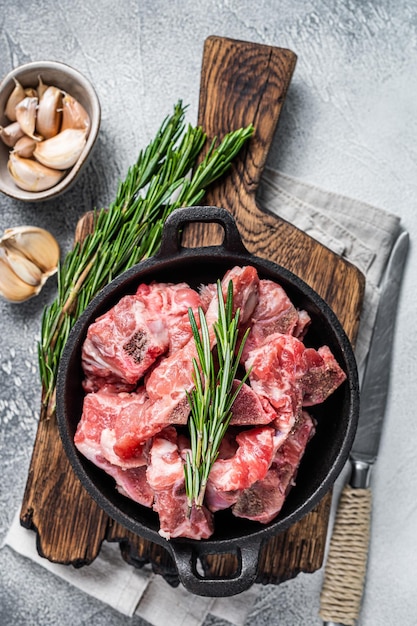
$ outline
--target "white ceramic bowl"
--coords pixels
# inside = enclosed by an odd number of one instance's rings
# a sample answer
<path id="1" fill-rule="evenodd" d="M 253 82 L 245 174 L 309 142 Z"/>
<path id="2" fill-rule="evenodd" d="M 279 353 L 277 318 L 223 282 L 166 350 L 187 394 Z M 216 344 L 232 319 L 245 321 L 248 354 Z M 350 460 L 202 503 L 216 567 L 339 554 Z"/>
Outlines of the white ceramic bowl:
<path id="1" fill-rule="evenodd" d="M 77 162 L 56 185 L 44 191 L 35 192 L 22 190 L 15 184 L 7 169 L 7 163 L 10 149 L 0 139 L 0 191 L 9 196 L 22 201 L 33 202 L 47 200 L 57 196 L 70 188 L 88 160 L 98 135 L 101 118 L 101 110 L 98 97 L 90 81 L 78 71 L 63 63 L 51 61 L 40 61 L 26 64 L 16 68 L 6 75 L 0 85 L 0 126 L 6 126 L 9 122 L 4 113 L 7 101 L 15 85 L 14 77 L 25 87 L 37 87 L 39 75 L 45 84 L 51 84 L 67 92 L 79 101 L 86 110 L 90 118 L 90 129 L 85 147 Z"/>

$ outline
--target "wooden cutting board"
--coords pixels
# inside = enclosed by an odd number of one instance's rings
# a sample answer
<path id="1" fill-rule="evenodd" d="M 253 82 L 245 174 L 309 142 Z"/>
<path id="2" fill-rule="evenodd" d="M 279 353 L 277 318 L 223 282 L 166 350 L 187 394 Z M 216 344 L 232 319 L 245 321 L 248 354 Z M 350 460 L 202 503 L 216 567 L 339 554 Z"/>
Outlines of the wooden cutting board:
<path id="1" fill-rule="evenodd" d="M 204 203 L 225 208 L 233 214 L 245 244 L 250 252 L 281 264 L 300 276 L 326 300 L 339 318 L 353 343 L 356 337 L 364 290 L 364 278 L 356 268 L 290 224 L 272 214 L 266 214 L 257 207 L 255 195 L 275 132 L 280 113 L 296 62 L 296 56 L 290 50 L 211 36 L 205 43 L 202 66 L 199 109 L 199 121 L 210 139 L 224 136 L 228 131 L 253 123 L 255 135 L 239 157 L 229 175 L 209 190 Z M 88 564 L 98 555 L 103 541 L 119 541 L 123 559 L 138 568 L 150 562 L 155 572 L 160 573 L 171 585 L 178 585 L 178 580 L 172 559 L 164 548 L 134 535 L 108 517 L 89 496 L 75 476 L 63 450 L 55 418 L 42 410 L 20 516 L 22 525 L 37 532 L 38 552 L 49 560 L 78 567 Z M 329 493 L 313 511 L 287 531 L 269 540 L 263 545 L 259 568 L 258 582 L 275 584 L 293 577 L 300 572 L 313 572 L 322 566 L 331 500 Z M 214 226 L 195 224 L 184 233 L 182 245 L 197 246 L 217 243 L 219 234 Z M 237 566 L 233 555 L 207 556 L 205 566 L 210 576 L 232 574 Z M 92 214 L 86 214 L 78 224 L 76 238 L 81 239 L 93 226 Z"/>

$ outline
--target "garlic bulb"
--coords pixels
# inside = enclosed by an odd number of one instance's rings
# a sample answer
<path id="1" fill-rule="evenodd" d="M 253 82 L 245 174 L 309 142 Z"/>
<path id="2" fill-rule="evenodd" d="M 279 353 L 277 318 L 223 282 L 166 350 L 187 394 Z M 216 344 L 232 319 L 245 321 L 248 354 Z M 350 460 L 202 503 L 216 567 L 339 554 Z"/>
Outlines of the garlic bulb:
<path id="1" fill-rule="evenodd" d="M 60 129 L 62 114 L 62 91 L 53 86 L 48 86 L 40 98 L 37 110 L 36 123 L 36 130 L 43 138 L 48 139 L 56 135 Z"/>
<path id="2" fill-rule="evenodd" d="M 86 143 L 86 136 L 85 131 L 78 129 L 66 129 L 53 137 L 44 141 L 39 142 L 32 155 L 42 164 L 48 167 L 63 170 L 73 166 L 79 158 Z"/>
<path id="3" fill-rule="evenodd" d="M 58 243 L 51 233 L 44 229 L 32 226 L 23 226 L 7 229 L 0 241 L 0 295 L 12 302 L 21 302 L 39 293 L 47 278 L 56 272 L 60 255 Z"/>
<path id="4" fill-rule="evenodd" d="M 17 186 L 24 190 L 36 192 L 51 188 L 58 183 L 65 174 L 65 171 L 49 168 L 34 160 L 21 157 L 11 151 L 8 162 L 8 170 L 14 181 Z"/>
<path id="5" fill-rule="evenodd" d="M 8 119 L 12 122 L 16 122 L 16 112 L 15 110 L 18 103 L 24 99 L 26 95 L 23 86 L 14 77 L 15 86 L 7 101 L 5 109 L 5 114 Z"/>

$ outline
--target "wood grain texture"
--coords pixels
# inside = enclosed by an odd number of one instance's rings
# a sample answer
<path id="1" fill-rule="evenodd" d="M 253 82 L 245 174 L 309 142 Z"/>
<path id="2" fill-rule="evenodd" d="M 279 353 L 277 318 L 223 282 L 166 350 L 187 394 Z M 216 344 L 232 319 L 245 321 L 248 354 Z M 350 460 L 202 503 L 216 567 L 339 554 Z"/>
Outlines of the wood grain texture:
<path id="1" fill-rule="evenodd" d="M 227 176 L 211 188 L 205 200 L 208 205 L 222 206 L 233 214 L 245 244 L 249 251 L 283 265 L 300 276 L 325 298 L 338 316 L 351 340 L 356 337 L 365 281 L 357 269 L 294 227 L 274 215 L 263 213 L 256 204 L 256 193 L 296 61 L 295 55 L 289 50 L 210 36 L 205 43 L 201 75 L 199 121 L 210 139 L 216 136 L 220 138 L 233 129 L 253 123 L 255 130 L 254 136 Z M 164 548 L 134 535 L 112 520 L 93 502 L 75 476 L 63 450 L 54 416 L 49 417 L 42 411 L 35 443 L 21 513 L 21 524 L 37 531 L 39 552 L 49 560 L 79 566 L 89 563 L 98 555 L 102 541 L 119 541 L 124 559 L 133 566 L 142 567 L 147 562 L 172 585 L 178 585 L 178 580 L 172 559 Z M 270 539 L 262 548 L 257 582 L 275 584 L 293 577 L 300 572 L 313 572 L 321 566 L 323 560 L 331 498 L 329 493 L 311 513 L 284 533 Z M 194 246 L 208 245 L 218 241 L 219 233 L 214 226 L 194 224 L 183 235 L 183 245 Z M 211 556 L 206 557 L 204 565 L 210 576 L 232 574 L 237 566 L 233 555 Z M 90 213 L 79 221 L 75 238 L 80 241 L 94 226 L 94 216 Z"/>

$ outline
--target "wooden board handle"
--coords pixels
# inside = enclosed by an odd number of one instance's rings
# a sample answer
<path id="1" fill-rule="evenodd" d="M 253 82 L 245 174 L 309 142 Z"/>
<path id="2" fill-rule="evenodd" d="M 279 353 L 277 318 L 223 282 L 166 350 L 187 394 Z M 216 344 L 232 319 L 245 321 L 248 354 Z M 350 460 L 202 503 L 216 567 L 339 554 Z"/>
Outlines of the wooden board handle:
<path id="1" fill-rule="evenodd" d="M 246 231 L 254 229 L 264 217 L 255 204 L 255 196 L 276 129 L 281 110 L 296 63 L 296 56 L 291 50 L 213 36 L 206 39 L 203 54 L 201 74 L 198 125 L 202 126 L 208 137 L 208 146 L 215 137 L 220 139 L 233 130 L 252 124 L 256 131 L 235 160 L 231 172 L 208 190 L 204 203 L 225 208 L 233 214 L 238 225 L 244 224 Z M 218 229 L 214 226 L 203 229 L 196 227 L 192 230 L 195 236 L 188 239 L 189 244 L 197 240 L 205 245 L 219 242 Z"/>
<path id="2" fill-rule="evenodd" d="M 199 112 L 199 121 L 210 139 L 217 135 L 222 137 L 233 129 L 243 127 L 251 124 L 256 128 L 252 138 L 237 160 L 234 168 L 235 176 L 226 180 L 225 184 L 234 188 L 239 194 L 239 203 L 233 195 L 229 199 L 230 206 L 223 206 L 238 214 L 240 209 L 240 202 L 244 202 L 246 196 L 253 199 L 260 180 L 271 145 L 287 90 L 296 64 L 296 56 L 291 50 L 216 37 L 209 37 L 205 43 L 201 74 Z"/>
<path id="3" fill-rule="evenodd" d="M 351 339 L 356 336 L 364 283 L 358 270 L 305 234 L 272 213 L 263 213 L 256 207 L 255 196 L 297 57 L 289 50 L 211 36 L 205 42 L 201 80 L 199 122 L 210 140 L 215 136 L 220 138 L 236 128 L 253 124 L 256 132 L 226 177 L 211 188 L 205 198 L 205 204 L 222 207 L 230 211 L 234 216 L 244 243 L 250 252 L 283 265 L 303 278 L 325 298 L 339 317 Z M 80 566 L 91 562 L 98 554 L 103 540 L 120 542 L 123 556 L 130 564 L 140 567 L 147 562 L 171 584 L 177 585 L 179 581 L 173 560 L 165 549 L 131 533 L 110 519 L 88 495 L 74 474 L 63 449 L 55 420 L 41 415 L 29 471 L 20 519 L 24 526 L 36 530 L 38 547 L 41 554 L 52 561 Z M 322 565 L 331 498 L 330 492 L 313 511 L 289 529 L 265 542 L 259 554 L 258 582 L 275 584 L 293 577 L 299 573 L 316 571 Z M 237 565 L 235 555 L 208 555 L 204 558 L 206 576 L 223 578 L 236 572 Z M 80 239 L 95 226 L 92 213 L 79 221 L 76 238 Z M 188 241 L 191 246 L 203 246 L 218 242 L 207 239 L 205 230 Z M 184 244 L 190 233 L 187 226 Z"/>

